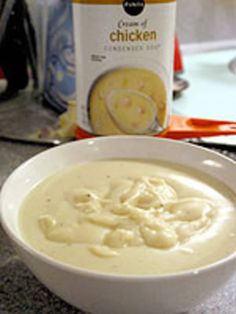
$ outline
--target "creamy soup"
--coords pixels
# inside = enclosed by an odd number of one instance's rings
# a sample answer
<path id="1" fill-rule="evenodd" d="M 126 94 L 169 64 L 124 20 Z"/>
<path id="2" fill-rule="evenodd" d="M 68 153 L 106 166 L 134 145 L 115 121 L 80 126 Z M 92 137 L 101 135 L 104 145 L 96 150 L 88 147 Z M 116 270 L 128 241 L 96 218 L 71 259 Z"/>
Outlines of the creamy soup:
<path id="1" fill-rule="evenodd" d="M 20 213 L 20 226 L 23 238 L 33 247 L 37 250 L 64 263 L 82 268 L 111 273 L 124 274 L 160 274 L 173 273 L 200 267 L 214 262 L 234 252 L 236 247 L 236 213 L 235 208 L 236 198 L 231 191 L 221 184 L 201 174 L 179 166 L 165 163 L 134 160 L 104 160 L 76 165 L 64 170 L 48 178 L 37 186 L 28 196 L 23 203 Z"/>
<path id="2" fill-rule="evenodd" d="M 110 72 L 102 76 L 96 83 L 91 92 L 89 108 L 89 114 L 93 131 L 97 134 L 107 135 L 108 134 L 147 134 L 156 133 L 159 127 L 163 127 L 166 122 L 167 116 L 167 99 L 166 90 L 163 82 L 158 75 L 146 69 L 132 68 L 122 68 Z"/>

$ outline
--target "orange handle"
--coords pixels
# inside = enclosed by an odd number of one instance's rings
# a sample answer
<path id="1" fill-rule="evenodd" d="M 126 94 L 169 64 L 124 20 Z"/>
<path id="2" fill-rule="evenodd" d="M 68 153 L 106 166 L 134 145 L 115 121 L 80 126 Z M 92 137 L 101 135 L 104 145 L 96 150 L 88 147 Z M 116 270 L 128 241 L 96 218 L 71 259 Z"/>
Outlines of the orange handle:
<path id="1" fill-rule="evenodd" d="M 162 137 L 175 139 L 179 139 L 211 136 L 224 135 L 236 135 L 236 122 L 213 120 L 193 118 L 189 118 L 182 116 L 175 116 L 174 114 L 171 118 L 170 125 L 164 133 L 158 135 L 158 137 Z M 95 137 L 95 135 L 89 133 L 79 128 L 77 128 L 75 135 L 77 139 L 82 139 Z"/>
<path id="2" fill-rule="evenodd" d="M 164 132 L 159 136 L 163 137 L 175 139 L 191 138 L 198 137 L 204 137 L 222 135 L 236 135 L 236 122 L 229 121 L 213 120 L 208 119 L 190 118 L 185 117 L 181 116 L 177 116 L 173 115 L 171 118 L 170 125 L 165 132 Z"/>

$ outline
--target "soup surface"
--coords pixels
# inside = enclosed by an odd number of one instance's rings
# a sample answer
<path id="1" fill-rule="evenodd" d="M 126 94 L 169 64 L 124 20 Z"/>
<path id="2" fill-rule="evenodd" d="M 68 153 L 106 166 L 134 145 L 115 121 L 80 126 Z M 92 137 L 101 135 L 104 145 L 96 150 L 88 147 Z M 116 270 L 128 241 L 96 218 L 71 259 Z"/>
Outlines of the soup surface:
<path id="1" fill-rule="evenodd" d="M 110 72 L 102 76 L 96 83 L 92 89 L 89 101 L 89 114 L 92 128 L 94 133 L 103 135 L 116 134 L 146 134 L 157 133 L 159 127 L 164 128 L 167 118 L 167 97 L 164 83 L 158 75 L 146 69 L 132 68 L 122 68 Z"/>
<path id="2" fill-rule="evenodd" d="M 82 268 L 105 272 L 121 274 L 137 274 L 141 275 L 173 273 L 200 267 L 214 262 L 234 252 L 236 247 L 236 213 L 235 208 L 236 198 L 234 194 L 223 185 L 204 175 L 176 165 L 142 160 L 105 160 L 81 164 L 68 168 L 48 178 L 37 186 L 28 196 L 23 203 L 19 217 L 22 236 L 35 249 L 62 262 Z"/>

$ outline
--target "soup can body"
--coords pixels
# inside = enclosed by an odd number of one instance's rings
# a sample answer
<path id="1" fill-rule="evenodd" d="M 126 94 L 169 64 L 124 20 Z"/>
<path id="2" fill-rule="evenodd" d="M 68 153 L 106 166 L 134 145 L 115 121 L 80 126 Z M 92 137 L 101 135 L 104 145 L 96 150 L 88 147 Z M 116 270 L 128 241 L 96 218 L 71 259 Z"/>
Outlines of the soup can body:
<path id="1" fill-rule="evenodd" d="M 86 134 L 97 135 L 116 135 L 120 134 L 153 135 L 159 134 L 167 128 L 169 121 L 172 97 L 175 18 L 176 0 L 93 0 L 89 1 L 83 0 L 73 0 L 73 13 L 75 44 L 76 81 L 77 107 L 77 116 L 78 136 Z"/>

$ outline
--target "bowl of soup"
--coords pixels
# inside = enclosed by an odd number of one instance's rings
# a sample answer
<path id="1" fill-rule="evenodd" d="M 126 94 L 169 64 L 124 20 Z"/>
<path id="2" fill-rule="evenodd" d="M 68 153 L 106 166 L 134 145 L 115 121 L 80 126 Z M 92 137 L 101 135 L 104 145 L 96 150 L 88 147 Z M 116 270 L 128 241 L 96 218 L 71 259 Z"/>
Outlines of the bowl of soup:
<path id="1" fill-rule="evenodd" d="M 0 199 L 2 225 L 19 255 L 35 276 L 50 290 L 59 297 L 77 308 L 96 314 L 140 313 L 181 313 L 202 302 L 226 283 L 236 269 L 236 188 L 234 181 L 236 163 L 225 157 L 209 150 L 181 142 L 142 136 L 114 136 L 78 141 L 45 151 L 27 161 L 14 171 L 3 186 Z"/>

